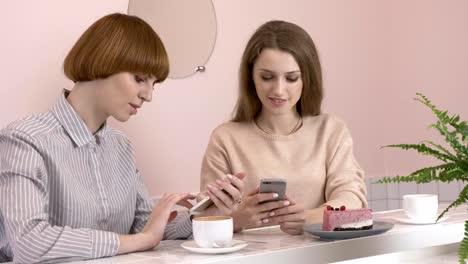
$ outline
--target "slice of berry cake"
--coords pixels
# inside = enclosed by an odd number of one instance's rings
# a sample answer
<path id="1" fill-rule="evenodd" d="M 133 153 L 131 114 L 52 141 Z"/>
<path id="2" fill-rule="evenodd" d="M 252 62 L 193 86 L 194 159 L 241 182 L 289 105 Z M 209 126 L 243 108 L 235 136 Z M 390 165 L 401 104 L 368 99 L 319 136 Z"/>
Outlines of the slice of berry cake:
<path id="1" fill-rule="evenodd" d="M 345 206 L 341 206 L 340 208 L 332 208 L 331 206 L 327 206 L 327 210 L 324 211 L 322 229 L 325 231 L 342 231 L 365 230 L 372 229 L 373 223 L 372 213 L 372 209 L 367 208 L 359 209 L 352 209 L 346 210 Z"/>

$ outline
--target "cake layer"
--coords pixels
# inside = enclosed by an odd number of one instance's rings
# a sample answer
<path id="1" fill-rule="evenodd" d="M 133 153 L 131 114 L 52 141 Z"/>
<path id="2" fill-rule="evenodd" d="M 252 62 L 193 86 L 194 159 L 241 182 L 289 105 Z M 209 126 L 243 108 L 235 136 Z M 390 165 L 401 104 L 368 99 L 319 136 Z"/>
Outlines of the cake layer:
<path id="1" fill-rule="evenodd" d="M 371 219 L 372 220 L 367 220 L 358 222 L 343 224 L 342 224 L 336 227 L 340 228 L 360 228 L 364 226 L 369 226 L 373 225 L 373 220 Z"/>
<path id="2" fill-rule="evenodd" d="M 334 231 L 350 231 L 367 230 L 372 229 L 373 225 L 368 225 L 370 226 L 364 226 L 357 228 L 338 228 L 340 227 L 334 228 L 333 232 Z"/>
<path id="3" fill-rule="evenodd" d="M 324 211 L 323 220 L 323 224 L 322 229 L 325 231 L 340 231 L 346 229 L 356 230 L 361 229 L 365 227 L 371 228 L 373 224 L 372 215 L 372 210 L 368 208 L 360 209 L 354 209 L 346 210 L 343 206 L 343 210 L 330 210 Z"/>

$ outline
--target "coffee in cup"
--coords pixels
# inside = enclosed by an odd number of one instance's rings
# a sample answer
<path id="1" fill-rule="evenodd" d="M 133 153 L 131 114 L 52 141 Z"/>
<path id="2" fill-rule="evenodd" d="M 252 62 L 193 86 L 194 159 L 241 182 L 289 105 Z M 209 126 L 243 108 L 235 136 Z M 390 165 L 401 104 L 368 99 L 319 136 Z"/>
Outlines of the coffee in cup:
<path id="1" fill-rule="evenodd" d="M 438 196 L 434 194 L 413 194 L 409 195 L 403 195 L 403 209 L 407 217 L 411 219 L 423 221 L 431 220 L 435 220 L 438 212 Z"/>
<path id="2" fill-rule="evenodd" d="M 192 220 L 193 233 L 194 239 L 198 246 L 205 248 L 210 248 L 217 244 L 229 245 L 231 243 L 233 236 L 233 221 L 232 217 L 224 216 L 207 216 L 205 217 L 197 217 Z"/>

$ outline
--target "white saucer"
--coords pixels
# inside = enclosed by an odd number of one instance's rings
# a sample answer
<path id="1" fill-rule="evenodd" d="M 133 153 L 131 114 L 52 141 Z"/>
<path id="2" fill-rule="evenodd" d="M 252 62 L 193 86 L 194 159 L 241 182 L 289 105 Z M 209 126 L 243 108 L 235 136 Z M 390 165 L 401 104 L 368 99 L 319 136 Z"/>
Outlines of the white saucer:
<path id="1" fill-rule="evenodd" d="M 395 220 L 401 223 L 408 224 L 421 225 L 436 224 L 435 220 L 436 222 L 437 217 L 432 219 L 425 220 L 413 219 L 405 217 L 400 217 L 402 218 L 396 217 L 394 217 L 394 221 Z M 437 223 L 443 222 L 449 218 L 447 216 L 443 216 Z"/>
<path id="2" fill-rule="evenodd" d="M 239 250 L 247 246 L 247 243 L 241 243 L 245 241 L 239 240 L 232 240 L 232 244 L 237 244 L 231 247 L 215 248 L 202 248 L 197 245 L 195 241 L 191 240 L 193 241 L 188 241 L 181 244 L 181 248 L 182 247 L 187 250 L 198 253 L 213 254 L 218 254 L 234 252 Z"/>

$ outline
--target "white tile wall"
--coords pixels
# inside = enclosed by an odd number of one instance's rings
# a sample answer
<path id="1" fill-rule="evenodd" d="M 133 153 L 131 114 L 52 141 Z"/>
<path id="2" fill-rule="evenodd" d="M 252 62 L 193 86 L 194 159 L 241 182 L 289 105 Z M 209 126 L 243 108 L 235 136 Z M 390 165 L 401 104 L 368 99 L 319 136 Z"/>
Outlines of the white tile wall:
<path id="1" fill-rule="evenodd" d="M 372 194 L 372 200 L 386 200 L 388 197 L 386 184 L 372 184 L 370 189 Z"/>
<path id="2" fill-rule="evenodd" d="M 387 202 L 387 206 L 386 210 L 394 210 L 402 208 L 402 201 L 399 199 L 388 199 Z"/>
<path id="3" fill-rule="evenodd" d="M 385 184 L 387 188 L 387 199 L 400 199 L 399 186 L 399 184 L 397 183 L 388 183 L 390 184 Z"/>
<path id="4" fill-rule="evenodd" d="M 400 199 L 403 195 L 410 194 L 414 194 L 418 193 L 418 184 L 412 183 L 399 183 L 399 197 Z"/>
<path id="5" fill-rule="evenodd" d="M 439 192 L 438 183 L 434 182 L 430 182 L 432 183 L 419 184 L 419 189 L 418 193 L 423 194 L 438 194 Z"/>
<path id="6" fill-rule="evenodd" d="M 450 183 L 440 183 L 439 186 L 439 201 L 449 202 L 452 201 L 456 200 L 458 198 L 459 190 L 459 186 L 458 182 L 452 182 Z"/>
<path id="7" fill-rule="evenodd" d="M 459 192 L 460 192 L 466 187 L 464 186 L 468 186 L 468 184 L 464 183 L 466 182 L 459 182 L 461 181 L 458 182 L 459 186 Z"/>
<path id="8" fill-rule="evenodd" d="M 369 207 L 375 211 L 390 210 L 398 209 L 402 207 L 402 196 L 406 194 L 413 194 L 417 193 L 424 194 L 439 194 L 439 201 L 444 202 L 452 202 L 457 199 L 460 192 L 467 184 L 464 182 L 452 182 L 450 183 L 434 182 L 424 184 L 408 183 L 396 183 L 380 184 L 374 183 L 380 178 L 372 178 L 370 179 L 366 179 L 366 183 L 368 192 L 368 201 Z"/>
<path id="9" fill-rule="evenodd" d="M 366 178 L 365 181 L 367 193 L 367 198 L 368 202 L 372 201 L 373 200 L 372 191 L 371 187 L 373 182 L 372 179 L 368 178 Z"/>
<path id="10" fill-rule="evenodd" d="M 389 210 L 388 209 L 387 200 L 376 200 L 372 202 L 372 208 L 374 212 L 381 211 Z"/>

